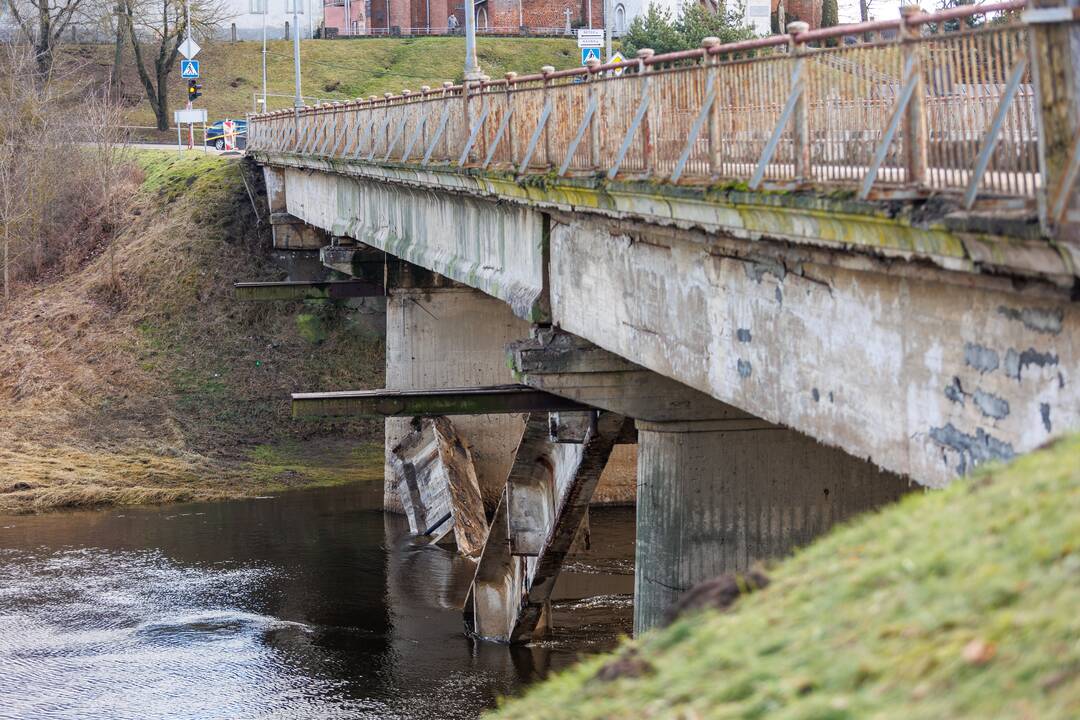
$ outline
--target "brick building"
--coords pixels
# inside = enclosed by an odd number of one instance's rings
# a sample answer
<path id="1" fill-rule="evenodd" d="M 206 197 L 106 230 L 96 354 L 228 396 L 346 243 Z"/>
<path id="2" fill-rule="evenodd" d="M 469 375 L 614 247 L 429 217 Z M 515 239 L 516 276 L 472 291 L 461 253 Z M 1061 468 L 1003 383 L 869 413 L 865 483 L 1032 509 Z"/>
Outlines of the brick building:
<path id="1" fill-rule="evenodd" d="M 527 32 L 545 33 L 562 32 L 567 28 L 590 27 L 599 28 L 604 27 L 603 0 L 474 0 L 478 33 L 517 33 L 524 27 Z M 443 34 L 464 29 L 464 4 L 459 0 L 367 0 L 368 4 L 366 15 L 368 32 L 372 34 Z M 451 15 L 456 22 L 449 21 Z"/>

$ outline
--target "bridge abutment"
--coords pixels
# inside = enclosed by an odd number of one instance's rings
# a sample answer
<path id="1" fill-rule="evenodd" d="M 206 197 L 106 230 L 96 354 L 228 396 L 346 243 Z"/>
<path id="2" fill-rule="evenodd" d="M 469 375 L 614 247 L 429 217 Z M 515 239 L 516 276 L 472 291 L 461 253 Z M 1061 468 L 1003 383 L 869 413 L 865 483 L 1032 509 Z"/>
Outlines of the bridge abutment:
<path id="1" fill-rule="evenodd" d="M 278 250 L 318 250 L 328 243 L 329 235 L 325 231 L 308 224 L 288 212 L 286 193 L 286 170 L 264 165 L 263 170 L 269 208 L 273 247 Z"/>
<path id="2" fill-rule="evenodd" d="M 661 623 L 668 609 L 693 585 L 724 573 L 745 571 L 759 561 L 785 555 L 851 515 L 878 507 L 900 497 L 910 487 L 906 480 L 795 431 L 750 418 L 670 423 L 638 422 L 638 487 L 634 629 L 636 635 Z"/>

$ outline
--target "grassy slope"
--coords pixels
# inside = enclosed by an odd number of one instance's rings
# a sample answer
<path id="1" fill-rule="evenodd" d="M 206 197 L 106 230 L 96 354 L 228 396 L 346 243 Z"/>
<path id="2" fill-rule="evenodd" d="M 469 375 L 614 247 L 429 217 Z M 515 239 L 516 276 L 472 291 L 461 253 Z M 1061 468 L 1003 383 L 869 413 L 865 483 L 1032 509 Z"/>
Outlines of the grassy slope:
<path id="1" fill-rule="evenodd" d="M 832 533 L 774 569 L 770 588 L 745 598 L 728 614 L 698 614 L 626 646 L 615 654 L 630 654 L 634 647 L 651 667 L 643 676 L 601 683 L 592 676 L 611 656 L 593 659 L 529 692 L 497 713 L 501 718 L 1041 718 L 1080 718 L 1080 436 L 1076 435 L 1006 466 L 989 469 L 942 492 L 910 497 L 898 505 Z"/>
<path id="2" fill-rule="evenodd" d="M 257 228 L 238 160 L 144 152 L 134 156 L 139 165 L 116 237 L 97 248 L 87 262 L 69 274 L 29 290 L 0 315 L 0 513 L 55 507 L 222 497 L 290 486 L 381 476 L 381 448 L 356 441 L 365 436 L 378 440 L 378 427 L 361 425 L 339 427 L 292 423 L 288 416 L 288 393 L 301 388 L 372 387 L 381 384 L 383 356 L 381 341 L 355 329 L 355 315 L 342 308 L 313 304 L 237 304 L 231 298 L 234 280 L 281 277 L 268 263 L 266 232 Z M 342 430 L 355 440 L 344 443 Z"/>
<path id="3" fill-rule="evenodd" d="M 464 52 L 464 38 L 425 38 L 344 40 L 336 41 L 306 40 L 301 43 L 304 95 L 327 100 L 340 100 L 408 89 L 417 90 L 426 84 L 436 88 L 445 80 L 461 81 Z M 252 93 L 261 92 L 261 42 L 223 43 L 208 43 L 201 52 L 203 96 L 196 105 L 207 108 L 212 121 L 226 117 L 239 117 L 252 110 Z M 491 77 L 501 77 L 506 71 L 535 72 L 549 64 L 561 69 L 580 63 L 574 40 L 565 39 L 481 38 L 477 45 L 481 66 Z M 269 92 L 290 96 L 269 99 L 270 108 L 289 107 L 293 90 L 292 44 L 287 41 L 270 41 L 268 61 Z M 137 125 L 153 125 L 153 117 L 128 52 L 125 56 L 124 92 L 130 106 L 127 122 Z M 92 70 L 104 80 L 108 77 L 112 48 L 107 46 L 82 46 L 71 50 L 75 61 L 90 63 Z M 186 99 L 186 81 L 180 80 L 178 68 L 169 77 L 171 109 L 179 108 Z"/>

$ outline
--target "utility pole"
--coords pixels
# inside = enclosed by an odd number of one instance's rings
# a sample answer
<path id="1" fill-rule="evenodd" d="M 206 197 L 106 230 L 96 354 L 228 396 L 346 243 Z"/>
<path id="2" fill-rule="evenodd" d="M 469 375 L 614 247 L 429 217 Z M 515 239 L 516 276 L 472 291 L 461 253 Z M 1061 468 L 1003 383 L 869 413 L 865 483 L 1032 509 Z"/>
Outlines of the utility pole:
<path id="1" fill-rule="evenodd" d="M 268 4 L 269 0 L 260 0 L 263 17 L 262 20 L 262 112 L 267 112 L 267 24 Z"/>
<path id="2" fill-rule="evenodd" d="M 191 42 L 190 0 L 185 0 L 184 6 L 185 12 L 185 23 L 186 39 Z M 189 122 L 189 149 L 194 150 L 194 122 Z M 189 94 L 188 100 L 185 108 L 190 111 L 192 108 L 192 102 Z M 205 132 L 204 134 L 204 146 L 205 144 Z"/>
<path id="3" fill-rule="evenodd" d="M 474 81 L 479 80 L 482 74 L 478 64 L 476 53 L 476 41 L 475 12 L 473 0 L 464 0 L 466 41 L 466 56 L 464 68 L 464 77 L 466 81 Z"/>
<path id="4" fill-rule="evenodd" d="M 613 29 L 611 19 L 611 6 L 612 0 L 604 0 L 603 11 L 603 17 L 605 34 L 606 50 L 605 62 L 611 62 L 612 52 L 612 37 Z"/>

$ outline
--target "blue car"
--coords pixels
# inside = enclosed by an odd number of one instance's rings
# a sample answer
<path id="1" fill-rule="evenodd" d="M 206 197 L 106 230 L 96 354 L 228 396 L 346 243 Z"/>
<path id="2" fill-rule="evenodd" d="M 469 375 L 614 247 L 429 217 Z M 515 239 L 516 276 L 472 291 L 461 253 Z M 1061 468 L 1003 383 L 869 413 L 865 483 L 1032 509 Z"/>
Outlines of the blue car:
<path id="1" fill-rule="evenodd" d="M 206 133 L 205 144 L 211 146 L 219 150 L 225 150 L 225 140 L 223 126 L 225 121 L 218 121 L 207 127 Z M 234 120 L 235 130 L 235 148 L 245 150 L 246 146 L 247 120 Z"/>

